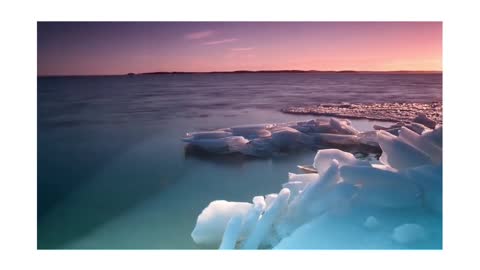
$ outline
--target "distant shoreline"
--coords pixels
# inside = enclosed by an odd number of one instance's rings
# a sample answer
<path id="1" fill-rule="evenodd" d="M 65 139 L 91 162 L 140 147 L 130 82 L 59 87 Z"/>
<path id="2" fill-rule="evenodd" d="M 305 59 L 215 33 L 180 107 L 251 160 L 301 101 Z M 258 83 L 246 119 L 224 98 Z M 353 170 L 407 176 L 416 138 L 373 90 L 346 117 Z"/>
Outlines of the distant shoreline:
<path id="1" fill-rule="evenodd" d="M 235 71 L 222 71 L 200 72 L 188 72 L 180 71 L 166 72 L 162 71 L 156 72 L 134 73 L 121 74 L 103 75 L 38 75 L 37 78 L 56 77 L 92 77 L 127 76 L 169 75 L 178 75 L 209 74 L 254 74 L 259 73 L 263 74 L 268 73 L 298 73 L 321 74 L 400 74 L 443 74 L 443 71 L 411 71 L 407 70 L 389 71 L 359 71 L 351 70 L 329 71 L 307 70 L 259 70 L 255 71 L 249 70 L 239 70 Z"/>

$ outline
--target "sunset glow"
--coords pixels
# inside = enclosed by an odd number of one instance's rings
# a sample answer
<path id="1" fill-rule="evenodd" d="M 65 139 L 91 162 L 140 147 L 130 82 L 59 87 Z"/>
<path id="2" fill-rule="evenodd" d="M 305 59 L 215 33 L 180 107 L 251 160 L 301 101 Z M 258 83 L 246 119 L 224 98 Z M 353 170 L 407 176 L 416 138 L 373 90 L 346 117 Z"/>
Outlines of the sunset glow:
<path id="1" fill-rule="evenodd" d="M 161 71 L 181 71 L 204 72 L 213 71 L 298 69 L 305 70 L 355 70 L 378 71 L 407 70 L 442 70 L 442 22 L 234 22 L 218 22 L 184 23 L 180 22 L 122 23 L 84 23 L 38 22 L 38 75 L 89 75 L 137 73 Z"/>

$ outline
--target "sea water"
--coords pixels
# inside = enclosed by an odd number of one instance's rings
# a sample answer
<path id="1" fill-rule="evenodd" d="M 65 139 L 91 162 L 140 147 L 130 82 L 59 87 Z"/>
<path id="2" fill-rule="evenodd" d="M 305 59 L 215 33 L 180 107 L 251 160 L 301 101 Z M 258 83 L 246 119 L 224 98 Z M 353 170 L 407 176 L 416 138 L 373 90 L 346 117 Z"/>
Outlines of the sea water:
<path id="1" fill-rule="evenodd" d="M 442 74 L 341 74 L 269 73 L 263 74 L 195 74 L 38 78 L 38 248 L 127 249 L 193 249 L 197 248 L 190 235 L 199 213 L 213 200 L 248 201 L 255 195 L 276 192 L 287 179 L 288 172 L 296 172 L 297 164 L 311 164 L 315 151 L 307 151 L 265 159 L 248 159 L 235 156 L 193 156 L 185 153 L 182 138 L 186 132 L 222 128 L 236 125 L 307 120 L 316 116 L 283 114 L 279 110 L 288 106 L 300 106 L 328 103 L 437 102 L 442 100 Z M 371 130 L 374 124 L 386 124 L 368 120 L 352 120 L 354 127 L 360 130 Z"/>

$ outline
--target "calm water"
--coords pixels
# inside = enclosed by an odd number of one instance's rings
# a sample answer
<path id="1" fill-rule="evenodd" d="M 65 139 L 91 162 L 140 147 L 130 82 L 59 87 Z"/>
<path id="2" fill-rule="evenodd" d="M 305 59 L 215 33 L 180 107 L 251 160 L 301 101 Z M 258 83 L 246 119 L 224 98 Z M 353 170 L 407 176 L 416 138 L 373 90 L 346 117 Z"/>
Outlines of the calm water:
<path id="1" fill-rule="evenodd" d="M 314 153 L 308 152 L 264 160 L 242 160 L 230 158 L 215 159 L 186 156 L 180 138 L 188 131 L 226 127 L 242 124 L 304 120 L 314 117 L 282 114 L 278 110 L 286 106 L 336 102 L 421 102 L 442 101 L 442 75 L 288 74 L 207 74 L 187 75 L 170 75 L 122 77 L 66 77 L 38 79 L 38 248 L 197 248 L 189 236 L 198 215 L 210 201 L 217 199 L 248 201 L 255 195 L 278 192 L 289 171 L 295 172 L 296 164 L 311 164 Z M 353 125 L 362 130 L 370 129 L 374 122 L 358 120 Z"/>

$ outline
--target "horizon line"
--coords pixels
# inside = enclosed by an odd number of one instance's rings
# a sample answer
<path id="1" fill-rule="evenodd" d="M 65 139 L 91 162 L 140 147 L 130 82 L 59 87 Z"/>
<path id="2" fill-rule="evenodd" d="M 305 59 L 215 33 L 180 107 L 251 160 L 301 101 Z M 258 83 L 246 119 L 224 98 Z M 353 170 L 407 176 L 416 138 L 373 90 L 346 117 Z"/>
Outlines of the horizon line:
<path id="1" fill-rule="evenodd" d="M 132 72 L 119 74 L 37 74 L 37 77 L 74 77 L 115 76 L 125 76 L 152 75 L 185 74 L 203 74 L 234 73 L 402 73 L 415 74 L 436 73 L 434 74 L 442 73 L 443 75 L 443 70 L 372 70 L 327 70 L 308 70 L 286 69 L 276 69 L 274 70 L 245 70 L 223 71 L 157 71 L 136 73 Z"/>

